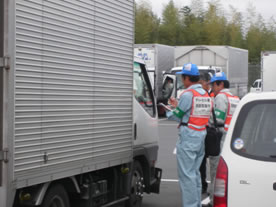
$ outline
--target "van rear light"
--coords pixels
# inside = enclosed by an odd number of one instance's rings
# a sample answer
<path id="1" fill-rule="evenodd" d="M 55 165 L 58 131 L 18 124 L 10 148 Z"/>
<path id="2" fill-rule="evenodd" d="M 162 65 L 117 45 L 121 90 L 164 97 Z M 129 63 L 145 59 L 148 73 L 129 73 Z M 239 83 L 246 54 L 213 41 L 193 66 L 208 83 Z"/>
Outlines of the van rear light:
<path id="1" fill-rule="evenodd" d="M 228 173 L 228 168 L 226 163 L 222 157 L 221 157 L 218 165 L 215 183 L 214 196 L 214 207 L 227 207 L 227 199 Z"/>

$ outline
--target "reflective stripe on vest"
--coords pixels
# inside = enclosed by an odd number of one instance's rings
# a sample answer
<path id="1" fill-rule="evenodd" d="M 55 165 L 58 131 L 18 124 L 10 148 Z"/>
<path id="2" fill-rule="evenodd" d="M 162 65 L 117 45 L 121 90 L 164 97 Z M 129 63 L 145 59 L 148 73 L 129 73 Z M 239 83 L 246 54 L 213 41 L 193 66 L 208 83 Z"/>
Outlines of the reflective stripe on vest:
<path id="1" fill-rule="evenodd" d="M 208 125 L 209 119 L 211 115 L 212 105 L 212 101 L 207 92 L 203 95 L 200 94 L 200 93 L 193 89 L 189 89 L 184 92 L 191 92 L 193 93 L 193 97 L 191 113 L 189 119 L 188 123 L 188 127 L 192 129 L 197 131 L 201 131 L 205 130 L 207 125 Z"/>
<path id="2" fill-rule="evenodd" d="M 226 96 L 228 100 L 228 109 L 226 118 L 224 126 L 224 130 L 227 131 L 228 131 L 232 118 L 232 117 L 237 106 L 240 100 L 239 97 L 235 96 L 232 95 L 226 92 L 221 92 L 218 94 L 222 94 L 226 95 Z"/>

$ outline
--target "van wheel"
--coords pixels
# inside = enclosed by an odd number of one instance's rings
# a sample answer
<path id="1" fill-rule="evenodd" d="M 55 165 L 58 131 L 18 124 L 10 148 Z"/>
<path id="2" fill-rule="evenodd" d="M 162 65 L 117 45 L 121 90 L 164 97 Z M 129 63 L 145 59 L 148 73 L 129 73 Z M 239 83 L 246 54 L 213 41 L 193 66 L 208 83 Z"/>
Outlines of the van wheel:
<path id="1" fill-rule="evenodd" d="M 141 207 L 142 205 L 143 196 L 144 190 L 144 182 L 143 171 L 141 165 L 138 161 L 135 161 L 134 163 L 133 172 L 132 170 L 131 187 L 130 198 L 127 202 L 127 207 Z"/>
<path id="2" fill-rule="evenodd" d="M 42 207 L 70 207 L 70 203 L 68 195 L 66 191 L 62 185 L 58 184 L 51 186 L 47 191 L 46 196 L 45 194 L 44 200 L 41 206 Z"/>

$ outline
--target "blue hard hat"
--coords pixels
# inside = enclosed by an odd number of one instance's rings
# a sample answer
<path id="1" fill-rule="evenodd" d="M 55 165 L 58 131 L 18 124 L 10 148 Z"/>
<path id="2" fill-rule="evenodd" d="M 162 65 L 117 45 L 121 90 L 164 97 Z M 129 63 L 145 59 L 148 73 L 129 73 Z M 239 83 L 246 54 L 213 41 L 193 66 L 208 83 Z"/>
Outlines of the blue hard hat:
<path id="1" fill-rule="evenodd" d="M 227 79 L 227 78 L 224 72 L 219 72 L 215 74 L 211 79 L 211 83 L 213 83 L 217 81 L 226 81 Z"/>
<path id="2" fill-rule="evenodd" d="M 186 64 L 183 67 L 181 72 L 176 72 L 176 74 L 186 75 L 191 76 L 198 76 L 200 75 L 198 69 L 197 65 L 190 63 Z"/>

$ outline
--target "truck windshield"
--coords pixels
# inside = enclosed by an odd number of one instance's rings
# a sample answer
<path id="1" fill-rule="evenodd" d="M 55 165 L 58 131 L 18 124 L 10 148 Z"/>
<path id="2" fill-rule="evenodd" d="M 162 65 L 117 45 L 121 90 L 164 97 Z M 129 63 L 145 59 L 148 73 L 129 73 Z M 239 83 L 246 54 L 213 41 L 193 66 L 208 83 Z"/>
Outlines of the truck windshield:
<path id="1" fill-rule="evenodd" d="M 276 162 L 276 129 L 275 125 L 276 117 L 276 101 L 272 100 L 268 100 L 264 101 L 257 101 L 246 104 L 242 109 L 236 122 L 232 137 L 231 145 L 231 149 L 236 153 L 242 156 L 247 157 L 253 159 L 267 161 L 272 161 Z"/>
<path id="2" fill-rule="evenodd" d="M 185 89 L 185 88 L 182 81 L 181 75 L 176 75 L 177 85 L 177 90 L 181 89 Z"/>

